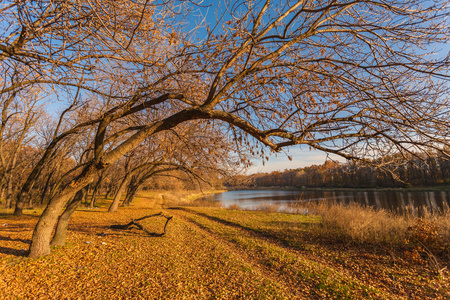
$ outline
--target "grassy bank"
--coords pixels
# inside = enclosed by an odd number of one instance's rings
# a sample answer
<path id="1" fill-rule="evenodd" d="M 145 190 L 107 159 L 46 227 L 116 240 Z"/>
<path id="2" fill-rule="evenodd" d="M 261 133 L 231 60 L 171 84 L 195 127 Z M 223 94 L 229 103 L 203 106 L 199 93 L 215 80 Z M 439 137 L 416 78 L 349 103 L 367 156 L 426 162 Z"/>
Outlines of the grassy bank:
<path id="1" fill-rule="evenodd" d="M 75 213 L 70 227 L 66 246 L 55 248 L 50 256 L 37 259 L 27 259 L 24 255 L 39 213 L 31 211 L 20 219 L 0 212 L 0 299 L 68 298 L 93 299 L 206 299 L 412 299 L 449 299 L 450 287 L 445 266 L 449 267 L 448 237 L 441 227 L 446 224 L 436 219 L 404 219 L 405 224 L 387 214 L 381 217 L 377 212 L 354 208 L 316 206 L 312 215 L 293 214 L 265 211 L 247 211 L 199 206 L 203 203 L 185 197 L 179 202 L 157 193 L 142 195 L 128 208 L 120 208 L 117 213 L 105 213 L 109 201 L 101 202 L 104 206 L 96 210 L 81 209 Z M 113 224 L 124 224 L 133 219 L 161 211 L 161 206 L 163 212 L 174 217 L 164 237 L 151 237 L 138 230 L 113 230 L 108 227 Z M 150 220 L 142 221 L 149 230 L 161 232 L 163 220 Z M 378 230 L 386 227 L 389 221 L 391 225 L 385 231 Z"/>
<path id="2" fill-rule="evenodd" d="M 212 205 L 212 203 L 207 201 L 203 201 L 202 198 L 209 195 L 225 192 L 227 190 L 210 190 L 198 191 L 176 190 L 152 190 L 150 191 L 145 191 L 138 194 L 138 199 L 146 199 L 146 208 L 169 208 L 175 206 L 191 206 L 193 205 L 198 206 L 205 205 L 209 203 L 208 205 Z"/>

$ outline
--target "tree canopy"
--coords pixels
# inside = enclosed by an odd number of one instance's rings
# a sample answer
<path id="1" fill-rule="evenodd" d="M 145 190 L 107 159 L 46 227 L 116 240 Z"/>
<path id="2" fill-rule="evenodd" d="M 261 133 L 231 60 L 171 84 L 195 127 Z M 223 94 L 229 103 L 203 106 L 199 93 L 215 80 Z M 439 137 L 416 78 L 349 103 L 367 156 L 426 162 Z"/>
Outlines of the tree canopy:
<path id="1" fill-rule="evenodd" d="M 20 99 L 26 91 L 37 90 L 43 102 L 57 101 L 59 114 L 55 126 L 27 177 L 18 196 L 16 212 L 20 213 L 34 183 L 54 155 L 70 140 L 84 139 L 89 153 L 70 171 L 71 177 L 54 193 L 36 228 L 30 250 L 31 257 L 47 254 L 52 229 L 60 212 L 75 193 L 94 180 L 99 173 L 142 143 L 158 143 L 160 134 L 170 131 L 177 132 L 185 123 L 216 126 L 216 134 L 234 139 L 238 147 L 250 147 L 252 154 L 267 157 L 265 145 L 275 152 L 289 146 L 301 144 L 353 160 L 375 158 L 391 153 L 407 156 L 432 150 L 448 156 L 445 146 L 449 146 L 449 104 L 448 89 L 449 53 L 444 53 L 449 34 L 448 1 L 392 0 L 220 1 L 208 6 L 194 1 L 55 1 L 45 0 L 28 2 L 4 1 L 1 5 L 0 57 L 2 77 L 1 99 L 4 111 L 8 112 L 8 99 Z"/>

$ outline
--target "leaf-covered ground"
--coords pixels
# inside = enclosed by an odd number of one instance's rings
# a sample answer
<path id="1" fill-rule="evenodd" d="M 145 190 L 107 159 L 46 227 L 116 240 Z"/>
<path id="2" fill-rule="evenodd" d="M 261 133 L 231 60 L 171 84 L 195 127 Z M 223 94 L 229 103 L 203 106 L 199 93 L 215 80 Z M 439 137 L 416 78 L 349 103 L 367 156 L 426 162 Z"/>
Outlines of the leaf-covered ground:
<path id="1" fill-rule="evenodd" d="M 27 259 L 25 255 L 39 212 L 28 211 L 26 216 L 16 218 L 7 213 L 0 213 L 0 299 L 242 299 L 430 299 L 450 299 L 450 287 L 448 277 L 438 275 L 424 259 L 421 263 L 403 257 L 404 250 L 378 245 L 347 243 L 315 235 L 309 225 L 319 222 L 318 218 L 309 216 L 251 211 L 237 211 L 218 208 L 205 208 L 183 207 L 162 210 L 167 215 L 175 216 L 168 226 L 166 235 L 162 237 L 150 237 L 140 230 L 113 230 L 108 227 L 113 224 L 124 224 L 133 219 L 161 211 L 148 205 L 151 201 L 147 198 L 140 198 L 132 207 L 119 209 L 116 213 L 106 213 L 104 208 L 93 210 L 82 209 L 76 212 L 70 225 L 66 246 L 53 249 L 51 255 L 37 259 Z M 142 222 L 146 228 L 161 232 L 165 219 L 156 220 L 151 219 Z"/>

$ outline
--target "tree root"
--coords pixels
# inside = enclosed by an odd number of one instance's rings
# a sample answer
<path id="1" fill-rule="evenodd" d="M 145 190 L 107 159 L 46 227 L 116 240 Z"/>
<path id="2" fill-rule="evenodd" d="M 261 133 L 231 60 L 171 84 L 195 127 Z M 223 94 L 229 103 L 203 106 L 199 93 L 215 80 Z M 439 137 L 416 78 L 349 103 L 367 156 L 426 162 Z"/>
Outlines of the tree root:
<path id="1" fill-rule="evenodd" d="M 174 217 L 170 216 L 171 217 L 166 216 L 161 212 L 159 213 L 147 216 L 137 219 L 136 220 L 132 219 L 132 221 L 124 225 L 119 225 L 121 224 L 115 225 L 111 225 L 110 228 L 115 229 L 119 229 L 128 230 L 136 227 L 151 236 L 159 237 L 163 236 L 166 232 L 166 229 L 168 222 Z M 162 233 L 158 233 L 152 232 L 148 230 L 141 224 L 138 221 L 153 217 L 158 217 L 160 216 L 161 216 L 167 219 L 166 220 L 163 231 Z"/>

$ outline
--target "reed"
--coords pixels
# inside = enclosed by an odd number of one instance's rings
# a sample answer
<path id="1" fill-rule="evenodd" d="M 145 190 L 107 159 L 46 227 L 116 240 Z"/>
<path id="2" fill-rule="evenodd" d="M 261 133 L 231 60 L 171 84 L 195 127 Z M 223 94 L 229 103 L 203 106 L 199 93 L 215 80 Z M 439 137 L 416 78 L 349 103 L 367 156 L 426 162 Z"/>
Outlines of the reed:
<path id="1" fill-rule="evenodd" d="M 311 229 L 322 235 L 326 235 L 341 239 L 356 241 L 356 242 L 404 244 L 408 240 L 416 241 L 418 235 L 423 234 L 430 236 L 439 241 L 440 245 L 450 245 L 450 211 L 448 207 L 437 212 L 433 212 L 425 207 L 420 208 L 416 210 L 406 210 L 402 213 L 396 213 L 381 209 L 376 209 L 353 203 L 346 205 L 335 203 L 328 203 L 324 201 L 317 202 L 299 202 L 287 209 L 295 213 L 300 213 L 320 216 L 320 222 L 312 227 Z M 427 228 L 419 228 L 418 223 L 422 224 Z M 425 232 L 413 232 L 421 230 Z"/>

